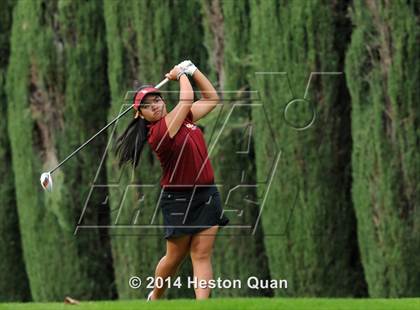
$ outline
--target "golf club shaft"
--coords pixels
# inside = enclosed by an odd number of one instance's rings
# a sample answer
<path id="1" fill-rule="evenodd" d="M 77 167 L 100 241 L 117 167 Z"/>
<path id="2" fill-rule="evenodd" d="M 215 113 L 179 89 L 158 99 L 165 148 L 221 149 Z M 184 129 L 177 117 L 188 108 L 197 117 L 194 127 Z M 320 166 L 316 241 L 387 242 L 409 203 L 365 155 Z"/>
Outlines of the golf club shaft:
<path id="1" fill-rule="evenodd" d="M 73 152 L 69 155 L 60 163 L 53 169 L 48 173 L 52 173 L 51 174 L 56 170 L 69 159 L 75 154 L 83 148 L 95 138 L 105 130 L 111 126 L 113 124 L 120 118 L 130 111 L 133 108 L 131 107 L 130 107 L 124 111 L 120 114 L 112 121 L 103 128 L 88 140 L 80 146 Z"/>
<path id="2" fill-rule="evenodd" d="M 154 87 L 157 88 L 158 88 L 158 89 L 167 83 L 169 80 L 170 79 L 166 78 L 163 80 Z"/>
<path id="3" fill-rule="evenodd" d="M 61 162 L 54 168 L 50 171 L 48 172 L 51 174 L 56 170 L 79 151 L 82 149 L 100 134 L 112 125 L 120 118 L 129 112 L 132 108 L 132 106 L 131 106 L 121 113 L 113 120 L 98 132 L 88 140 L 80 146 L 73 152 L 69 155 Z M 169 80 L 170 79 L 166 78 L 165 79 L 155 86 L 155 88 L 159 88 L 166 84 Z"/>

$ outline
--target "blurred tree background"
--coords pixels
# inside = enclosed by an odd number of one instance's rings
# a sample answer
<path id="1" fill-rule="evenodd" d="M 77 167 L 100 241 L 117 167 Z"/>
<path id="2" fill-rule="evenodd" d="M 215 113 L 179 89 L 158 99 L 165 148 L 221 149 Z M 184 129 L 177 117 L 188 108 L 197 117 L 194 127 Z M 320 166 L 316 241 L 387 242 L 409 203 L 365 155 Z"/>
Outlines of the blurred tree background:
<path id="1" fill-rule="evenodd" d="M 160 164 L 149 148 L 145 148 L 138 168 L 118 168 L 111 145 L 134 116 L 130 113 L 54 173 L 54 192 L 43 192 L 38 180 L 42 171 L 48 171 L 111 120 L 131 102 L 128 93 L 143 84 L 157 84 L 176 63 L 190 58 L 215 85 L 222 97 L 219 106 L 197 124 L 203 126 L 210 156 L 230 225 L 220 230 L 213 256 L 214 277 L 245 280 L 252 275 L 264 279 L 287 279 L 289 288 L 280 290 L 214 289 L 211 296 L 406 297 L 420 296 L 420 151 L 419 57 L 420 53 L 419 2 L 414 0 L 293 1 L 267 0 L 72 0 L 5 0 L 0 2 L 0 110 L 4 117 L 0 125 L 0 278 L 0 301 L 57 301 L 69 295 L 78 299 L 116 299 L 145 298 L 148 289 L 131 289 L 127 281 L 133 274 L 143 278 L 154 275 L 154 268 L 166 251 L 162 228 L 140 229 L 142 224 L 161 224 L 160 214 L 155 208 L 159 193 Z M 172 81 L 162 89 L 170 110 L 177 102 L 178 84 Z M 194 291 L 184 288 L 167 290 L 168 298 L 193 298 Z M 184 278 L 192 273 L 191 261 L 187 259 L 178 273 Z"/>

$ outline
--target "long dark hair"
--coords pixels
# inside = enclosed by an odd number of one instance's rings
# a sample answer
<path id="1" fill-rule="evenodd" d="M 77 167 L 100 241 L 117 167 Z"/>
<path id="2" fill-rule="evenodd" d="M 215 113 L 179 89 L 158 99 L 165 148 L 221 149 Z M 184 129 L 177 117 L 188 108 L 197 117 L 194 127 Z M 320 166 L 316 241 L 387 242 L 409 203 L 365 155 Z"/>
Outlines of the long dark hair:
<path id="1" fill-rule="evenodd" d="M 137 167 L 141 153 L 146 142 L 149 129 L 146 125 L 151 124 L 146 120 L 138 116 L 131 121 L 128 126 L 125 130 L 116 140 L 114 145 L 115 153 L 118 159 L 118 163 L 119 169 L 126 163 L 131 163 L 133 166 L 133 168 Z M 137 89 L 136 93 L 144 88 L 151 87 L 150 85 L 144 85 Z"/>

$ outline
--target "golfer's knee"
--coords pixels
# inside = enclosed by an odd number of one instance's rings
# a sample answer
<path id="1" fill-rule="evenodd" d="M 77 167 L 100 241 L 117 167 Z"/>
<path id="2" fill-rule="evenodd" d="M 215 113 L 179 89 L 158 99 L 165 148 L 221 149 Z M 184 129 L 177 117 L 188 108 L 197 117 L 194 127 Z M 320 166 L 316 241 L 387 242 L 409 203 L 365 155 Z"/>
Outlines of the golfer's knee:
<path id="1" fill-rule="evenodd" d="M 198 262 L 209 261 L 211 258 L 211 251 L 197 249 L 190 251 L 191 260 L 194 262 Z"/>
<path id="2" fill-rule="evenodd" d="M 183 261 L 184 257 L 184 255 L 178 254 L 166 254 L 165 257 L 165 262 L 170 265 L 173 266 L 177 266 Z"/>

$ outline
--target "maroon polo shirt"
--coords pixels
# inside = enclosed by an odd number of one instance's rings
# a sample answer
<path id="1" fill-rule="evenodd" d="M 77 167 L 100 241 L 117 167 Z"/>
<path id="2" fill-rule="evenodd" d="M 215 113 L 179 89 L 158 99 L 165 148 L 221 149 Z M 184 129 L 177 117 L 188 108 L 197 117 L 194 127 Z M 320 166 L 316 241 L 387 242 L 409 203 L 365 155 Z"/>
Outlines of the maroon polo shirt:
<path id="1" fill-rule="evenodd" d="M 199 127 L 192 122 L 192 112 L 190 111 L 184 120 L 183 123 L 174 137 L 170 138 L 164 116 L 159 120 L 148 125 L 149 131 L 147 140 L 160 161 L 162 169 L 162 177 L 160 181 L 161 187 L 172 191 L 191 190 L 196 185 L 214 184 L 214 173 L 208 156 L 206 144 L 202 132 Z"/>

